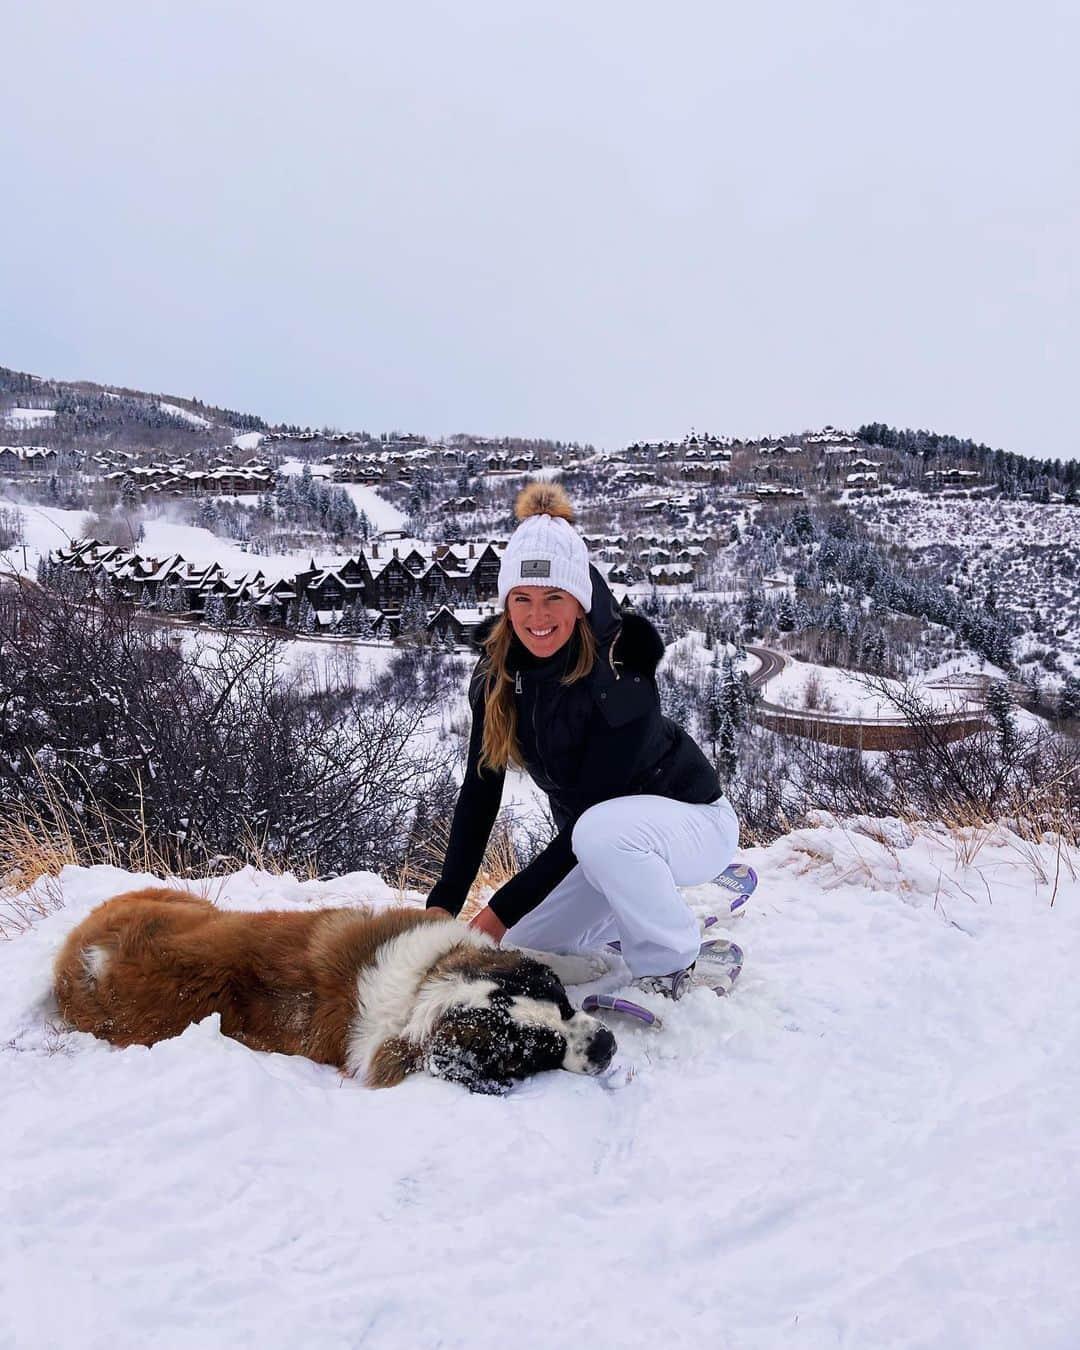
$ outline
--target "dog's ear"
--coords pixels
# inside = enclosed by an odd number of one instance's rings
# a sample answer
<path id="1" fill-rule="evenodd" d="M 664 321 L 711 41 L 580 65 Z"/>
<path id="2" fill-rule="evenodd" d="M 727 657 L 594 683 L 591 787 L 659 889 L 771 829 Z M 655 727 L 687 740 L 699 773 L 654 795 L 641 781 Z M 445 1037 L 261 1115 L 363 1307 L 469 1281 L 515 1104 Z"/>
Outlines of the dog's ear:
<path id="1" fill-rule="evenodd" d="M 492 1009 L 464 1008 L 453 1011 L 441 1018 L 426 1046 L 423 1057 L 424 1066 L 433 1076 L 465 1086 L 470 1092 L 491 1095 L 503 1095 L 509 1091 L 512 1081 L 506 1065 L 506 1036 L 510 1030 L 508 1018 Z"/>
<path id="2" fill-rule="evenodd" d="M 369 1063 L 365 1080 L 366 1086 L 373 1088 L 383 1088 L 399 1085 L 409 1074 L 420 1068 L 422 1055 L 420 1047 L 402 1037 L 392 1036 L 382 1042 L 375 1051 Z"/>

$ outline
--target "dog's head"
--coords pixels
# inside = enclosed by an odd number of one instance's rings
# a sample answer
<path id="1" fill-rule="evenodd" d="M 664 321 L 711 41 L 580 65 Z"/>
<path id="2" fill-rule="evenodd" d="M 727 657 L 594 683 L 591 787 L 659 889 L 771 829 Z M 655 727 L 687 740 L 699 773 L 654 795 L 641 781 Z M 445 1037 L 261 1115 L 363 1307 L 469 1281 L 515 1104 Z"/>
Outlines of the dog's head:
<path id="1" fill-rule="evenodd" d="M 473 1092 L 502 1094 L 516 1081 L 546 1070 L 559 1069 L 595 1075 L 607 1068 L 616 1050 L 615 1036 L 596 1019 L 573 1008 L 556 973 L 541 961 L 516 953 L 478 944 L 452 950 L 430 970 L 419 991 L 409 1022 L 402 1034 L 390 1036 L 377 1046 L 368 1064 L 367 1081 L 372 1086 L 391 1086 L 418 1069 L 463 1085 Z"/>

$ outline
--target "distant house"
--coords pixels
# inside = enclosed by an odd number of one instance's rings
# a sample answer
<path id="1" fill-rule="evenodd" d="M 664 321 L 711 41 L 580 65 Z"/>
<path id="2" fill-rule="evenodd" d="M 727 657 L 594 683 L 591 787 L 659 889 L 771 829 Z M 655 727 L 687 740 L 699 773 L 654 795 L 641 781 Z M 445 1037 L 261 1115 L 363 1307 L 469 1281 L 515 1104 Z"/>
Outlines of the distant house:
<path id="1" fill-rule="evenodd" d="M 656 585 L 668 585 L 692 583 L 694 576 L 694 569 L 691 564 L 667 562 L 648 567 L 648 579 Z"/>
<path id="2" fill-rule="evenodd" d="M 56 451 L 48 447 L 38 446 L 0 446 L 0 472 L 19 473 L 29 470 L 41 470 L 49 467 L 56 456 Z"/>
<path id="3" fill-rule="evenodd" d="M 769 484 L 759 484 L 754 491 L 754 495 L 760 500 L 774 500 L 780 498 L 803 498 L 805 494 L 802 489 L 783 485 Z"/>
<path id="4" fill-rule="evenodd" d="M 926 471 L 923 478 L 933 483 L 954 483 L 968 481 L 979 477 L 979 470 L 969 470 L 955 467 L 933 469 Z"/>
<path id="5" fill-rule="evenodd" d="M 433 558 L 410 542 L 405 558 L 395 543 L 386 557 L 386 544 L 374 540 L 367 550 L 332 567 L 318 566 L 313 557 L 309 566 L 289 578 L 269 582 L 261 570 L 232 575 L 216 563 L 191 565 L 178 554 L 166 559 L 143 558 L 129 549 L 82 539 L 52 555 L 60 565 L 101 577 L 95 583 L 102 594 L 119 593 L 135 603 L 160 603 L 162 587 L 178 585 L 182 588 L 183 611 L 196 618 L 204 616 L 209 599 L 219 598 L 230 621 L 242 611 L 267 624 L 296 624 L 298 602 L 308 600 L 315 612 L 318 629 L 330 629 L 344 610 L 361 604 L 380 633 L 396 635 L 399 612 L 407 600 L 418 595 L 428 610 L 446 611 L 433 629 L 451 632 L 457 642 L 469 629 L 471 612 L 462 603 L 469 596 L 480 602 L 495 596 L 504 541 L 441 545 Z"/>

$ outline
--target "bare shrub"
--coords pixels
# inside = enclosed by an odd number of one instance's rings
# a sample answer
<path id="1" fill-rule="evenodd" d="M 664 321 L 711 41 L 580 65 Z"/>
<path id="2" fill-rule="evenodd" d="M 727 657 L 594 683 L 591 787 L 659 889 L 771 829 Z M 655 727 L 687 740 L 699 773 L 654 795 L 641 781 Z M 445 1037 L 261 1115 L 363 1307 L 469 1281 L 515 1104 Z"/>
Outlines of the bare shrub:
<path id="1" fill-rule="evenodd" d="M 167 630 L 137 620 L 128 605 L 84 603 L 62 594 L 10 587 L 0 590 L 0 804 L 10 835 L 43 834 L 73 861 L 106 861 L 139 870 L 185 875 L 213 864 L 277 860 L 323 873 L 392 867 L 403 859 L 412 814 L 446 772 L 448 756 L 418 733 L 433 704 L 403 683 L 385 681 L 371 690 L 308 695 L 296 688 L 282 665 L 280 642 L 269 634 L 217 633 L 188 652 L 170 643 Z"/>
<path id="2" fill-rule="evenodd" d="M 810 671 L 803 688 L 802 705 L 806 710 L 821 711 L 832 711 L 834 707 L 834 701 L 827 692 L 819 671 Z"/>
<path id="3" fill-rule="evenodd" d="M 23 523 L 22 514 L 16 507 L 0 507 L 0 550 L 6 550 L 20 543 L 23 538 Z"/>

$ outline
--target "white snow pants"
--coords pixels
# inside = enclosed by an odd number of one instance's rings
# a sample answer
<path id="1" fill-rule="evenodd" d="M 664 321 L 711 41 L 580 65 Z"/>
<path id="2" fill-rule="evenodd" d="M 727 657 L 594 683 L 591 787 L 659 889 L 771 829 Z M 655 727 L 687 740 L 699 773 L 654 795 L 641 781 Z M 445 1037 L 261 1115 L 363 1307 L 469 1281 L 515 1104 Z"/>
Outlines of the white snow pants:
<path id="1" fill-rule="evenodd" d="M 579 863 L 529 914 L 508 930 L 505 941 L 521 947 L 563 954 L 594 950 L 618 938 L 624 958 L 634 976 L 667 974 L 688 967 L 697 957 L 701 940 L 700 925 L 676 887 L 707 883 L 731 862 L 738 844 L 738 822 L 731 804 L 723 796 L 711 804 L 690 804 L 657 795 L 632 795 L 602 801 L 583 812 L 572 830 L 572 849 Z"/>

